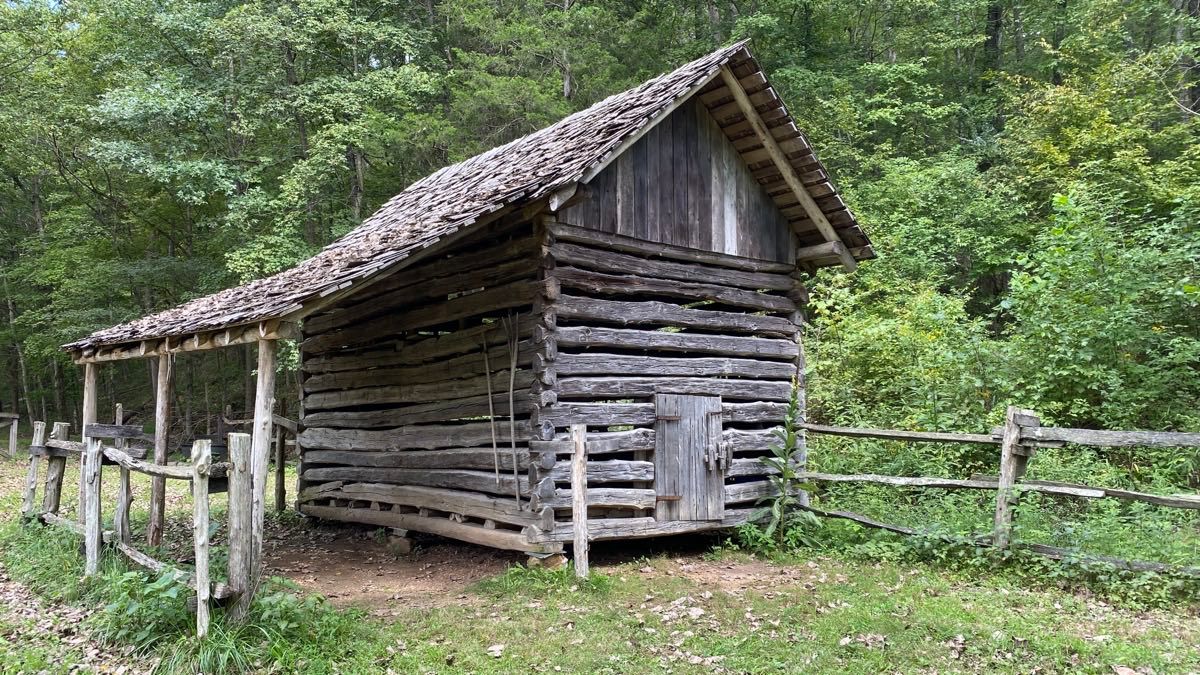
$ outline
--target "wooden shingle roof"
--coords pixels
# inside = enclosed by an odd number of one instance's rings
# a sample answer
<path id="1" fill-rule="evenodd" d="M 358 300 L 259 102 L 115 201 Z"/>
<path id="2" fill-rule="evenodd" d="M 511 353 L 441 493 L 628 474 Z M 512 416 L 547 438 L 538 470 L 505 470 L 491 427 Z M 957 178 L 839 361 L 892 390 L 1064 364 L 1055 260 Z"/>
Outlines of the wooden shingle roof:
<path id="1" fill-rule="evenodd" d="M 513 207 L 537 201 L 595 175 L 649 125 L 655 124 L 683 101 L 698 94 L 759 179 L 793 223 L 802 243 L 821 241 L 817 228 L 788 190 L 747 119 L 738 111 L 731 91 L 719 75 L 723 67 L 736 76 L 790 164 L 844 242 L 859 258 L 872 257 L 869 242 L 829 181 L 803 134 L 798 130 L 743 42 L 714 52 L 634 88 L 605 99 L 550 126 L 422 178 L 384 204 L 361 225 L 308 260 L 280 273 L 188 302 L 174 308 L 101 330 L 63 347 L 82 359 L 101 347 L 165 338 L 180 338 L 264 322 L 295 321 L 320 308 L 333 295 L 410 262 L 421 251 L 470 225 L 486 221 Z"/>

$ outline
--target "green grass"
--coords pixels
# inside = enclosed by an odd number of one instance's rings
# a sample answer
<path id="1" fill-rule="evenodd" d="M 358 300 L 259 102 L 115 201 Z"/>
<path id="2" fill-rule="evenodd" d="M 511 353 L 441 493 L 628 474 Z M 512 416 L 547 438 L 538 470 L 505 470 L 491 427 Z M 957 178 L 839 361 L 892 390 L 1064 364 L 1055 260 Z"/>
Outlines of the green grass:
<path id="1" fill-rule="evenodd" d="M 584 583 L 569 570 L 513 568 L 449 598 L 431 598 L 430 607 L 388 606 L 382 616 L 303 597 L 281 580 L 258 600 L 250 625 L 234 628 L 217 611 L 210 638 L 201 645 L 193 636 L 182 593 L 128 569 L 121 558 L 106 554 L 99 577 L 81 582 L 82 563 L 74 537 L 9 520 L 0 524 L 0 556 L 9 574 L 50 601 L 95 608 L 85 625 L 95 639 L 138 647 L 140 665 L 157 658 L 161 672 L 292 672 L 319 673 L 436 672 L 504 673 L 518 671 L 585 673 L 699 672 L 878 672 L 882 671 L 1111 672 L 1113 667 L 1148 668 L 1160 673 L 1200 671 L 1200 624 L 1195 607 L 1176 602 L 1156 608 L 1073 590 L 1041 572 L 1031 577 L 1020 565 L 913 558 L 897 552 L 891 539 L 852 536 L 838 525 L 821 536 L 850 543 L 833 551 L 801 551 L 767 561 L 727 547 L 685 558 L 660 556 L 606 565 Z M 1 610 L 0 645 L 0 672 L 66 672 L 80 649 L 17 627 Z M 0 511 L 13 514 L 19 497 L 9 479 L 0 484 Z M 3 475 L 17 475 L 21 465 L 4 462 Z"/>

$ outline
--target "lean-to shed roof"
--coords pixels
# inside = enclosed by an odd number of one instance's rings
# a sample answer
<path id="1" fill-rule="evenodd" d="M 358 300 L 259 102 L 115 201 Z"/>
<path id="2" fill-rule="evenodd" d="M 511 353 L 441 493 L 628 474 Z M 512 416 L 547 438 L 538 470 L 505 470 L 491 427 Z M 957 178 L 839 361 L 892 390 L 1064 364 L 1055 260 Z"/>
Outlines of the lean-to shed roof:
<path id="1" fill-rule="evenodd" d="M 682 101 L 698 94 L 758 178 L 788 216 L 803 245 L 825 241 L 789 189 L 719 74 L 721 66 L 729 67 L 807 189 L 846 246 L 860 259 L 873 256 L 867 239 L 829 181 L 811 149 L 743 42 L 714 52 L 634 88 L 605 99 L 550 126 L 422 178 L 391 199 L 354 230 L 294 268 L 182 304 L 174 308 L 101 330 L 63 347 L 81 356 L 100 347 L 171 337 L 181 337 L 272 320 L 296 320 L 319 308 L 328 296 L 394 267 L 444 238 L 505 209 L 545 198 L 575 183 L 588 180 L 650 126 L 667 115 Z"/>

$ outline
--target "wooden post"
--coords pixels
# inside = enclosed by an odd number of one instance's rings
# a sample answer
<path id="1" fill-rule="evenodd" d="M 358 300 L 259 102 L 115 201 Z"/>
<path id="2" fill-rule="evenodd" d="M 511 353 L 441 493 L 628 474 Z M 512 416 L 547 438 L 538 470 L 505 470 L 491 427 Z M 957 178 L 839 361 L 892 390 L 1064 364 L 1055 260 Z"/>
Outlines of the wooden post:
<path id="1" fill-rule="evenodd" d="M 86 430 L 87 425 L 97 422 L 97 363 L 86 363 L 84 367 L 82 425 L 82 429 Z M 85 512 L 83 495 L 85 486 L 86 464 L 86 453 L 81 453 L 80 457 L 79 494 L 79 505 L 77 511 L 77 521 L 84 525 Z M 86 445 L 88 439 L 85 435 L 82 439 Z"/>
<path id="2" fill-rule="evenodd" d="M 9 429 L 8 452 L 10 458 L 15 458 L 17 455 L 18 437 L 19 429 L 19 416 L 11 417 L 11 424 Z"/>
<path id="3" fill-rule="evenodd" d="M 1033 412 L 1010 406 L 1006 409 L 1006 416 L 1001 445 L 1001 457 L 994 523 L 993 544 L 998 548 L 1003 549 L 1007 547 L 1011 538 L 1013 510 L 1017 502 L 1017 498 L 1014 487 L 1024 474 L 1032 451 L 1024 446 L 1020 445 L 1021 427 L 1026 426 L 1040 426 L 1040 422 Z"/>
<path id="4" fill-rule="evenodd" d="M 83 470 L 84 478 L 84 489 L 81 499 L 85 540 L 85 576 L 91 576 L 97 573 L 99 564 L 101 541 L 101 439 L 89 437 L 86 442 Z"/>
<path id="5" fill-rule="evenodd" d="M 44 513 L 58 514 L 60 507 L 62 487 L 65 472 L 66 456 L 50 456 L 47 461 L 47 474 L 42 509 Z M 69 424 L 64 422 L 56 422 L 53 426 L 50 437 L 57 440 L 67 440 L 69 436 Z"/>
<path id="6" fill-rule="evenodd" d="M 585 579 L 589 574 L 589 553 L 587 511 L 587 468 L 586 425 L 573 423 L 570 427 L 570 435 L 573 445 L 571 469 L 572 509 L 573 527 L 573 553 L 576 576 Z"/>
<path id="7" fill-rule="evenodd" d="M 259 339 L 258 344 L 258 365 L 256 395 L 254 407 L 250 463 L 252 482 L 250 533 L 250 575 L 247 586 L 231 610 L 231 615 L 237 619 L 245 617 L 261 579 L 263 537 L 265 509 L 265 486 L 269 462 L 275 379 L 276 353 L 276 341 Z"/>
<path id="8" fill-rule="evenodd" d="M 207 635 L 210 619 L 209 609 L 210 593 L 209 554 L 209 511 L 208 476 L 211 463 L 211 440 L 203 439 L 194 441 L 191 455 L 193 513 L 193 528 L 195 563 L 195 576 L 197 599 L 197 637 L 203 639 Z"/>
<path id="9" fill-rule="evenodd" d="M 114 525 L 115 535 L 120 543 L 131 546 L 132 541 L 129 517 L 129 511 L 132 500 L 129 470 L 122 465 L 119 469 L 119 480 L 117 500 L 114 517 Z M 122 404 L 116 403 L 114 416 L 115 424 L 122 425 L 124 420 L 123 408 Z M 119 438 L 114 440 L 114 446 L 119 449 L 125 449 L 125 439 Z"/>
<path id="10" fill-rule="evenodd" d="M 159 355 L 156 383 L 155 406 L 154 451 L 153 460 L 156 464 L 167 464 L 170 418 L 170 393 L 173 364 L 173 357 L 168 353 Z M 154 476 L 151 482 L 151 493 L 149 523 L 147 529 L 147 541 L 150 546 L 157 546 L 161 544 L 165 515 L 165 501 L 166 481 L 164 477 Z"/>
<path id="11" fill-rule="evenodd" d="M 26 518 L 34 517 L 34 503 L 36 495 L 38 468 L 41 457 L 33 454 L 32 449 L 41 446 L 44 451 L 45 435 L 45 423 L 37 420 L 33 425 L 33 435 L 31 443 L 31 452 L 26 479 L 26 483 L 22 508 L 22 515 Z"/>
<path id="12" fill-rule="evenodd" d="M 243 433 L 230 433 L 227 437 L 228 459 L 230 463 L 228 478 L 228 582 L 231 588 L 240 593 L 246 592 L 250 584 L 251 515 L 252 511 L 252 479 L 250 467 L 251 435 Z M 230 619 L 244 619 L 244 614 L 237 615 L 231 610 Z"/>
<path id="13" fill-rule="evenodd" d="M 808 299 L 808 292 L 801 279 L 793 279 L 793 289 L 788 296 L 797 304 L 797 310 L 790 315 L 790 319 L 795 327 L 794 339 L 797 345 L 797 355 L 794 362 L 796 369 L 794 383 L 797 398 L 799 419 L 795 422 L 802 424 L 807 421 L 806 364 L 803 340 L 804 336 L 804 308 Z M 807 471 L 807 430 L 801 425 L 796 431 L 797 437 L 796 447 L 791 459 L 799 472 Z M 799 490 L 796 496 L 798 505 L 802 507 L 810 507 L 810 496 L 807 490 Z"/>
<path id="14" fill-rule="evenodd" d="M 285 428 L 281 425 L 276 425 L 275 430 L 276 443 L 275 454 L 275 507 L 277 512 L 282 513 L 286 508 L 286 494 L 285 475 L 286 461 Z"/>

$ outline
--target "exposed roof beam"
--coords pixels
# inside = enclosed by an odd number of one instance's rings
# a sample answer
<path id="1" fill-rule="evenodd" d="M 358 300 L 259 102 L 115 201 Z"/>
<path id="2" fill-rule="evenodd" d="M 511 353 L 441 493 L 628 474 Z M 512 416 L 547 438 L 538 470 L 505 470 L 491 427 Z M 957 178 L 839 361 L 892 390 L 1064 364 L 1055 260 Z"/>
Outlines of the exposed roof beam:
<path id="1" fill-rule="evenodd" d="M 726 65 L 721 65 L 719 73 L 753 130 L 779 170 L 784 180 L 795 194 L 801 205 L 821 234 L 828 242 L 843 244 L 837 254 L 844 267 L 852 272 L 858 264 L 844 245 L 825 215 L 804 186 L 787 157 L 762 120 L 737 78 Z"/>
<path id="2" fill-rule="evenodd" d="M 849 253 L 846 246 L 840 241 L 830 241 L 825 243 L 799 248 L 796 252 L 796 263 L 808 262 L 824 258 L 835 257 L 842 261 L 845 266 L 848 257 L 849 261 L 848 270 L 853 271 L 857 265 L 857 261 Z"/>
<path id="3" fill-rule="evenodd" d="M 106 345 L 91 349 L 78 350 L 73 353 L 73 361 L 78 364 L 115 361 L 155 357 L 163 354 L 210 350 L 225 347 L 253 343 L 259 340 L 298 339 L 300 335 L 299 327 L 295 323 L 277 320 L 268 320 L 259 322 L 187 335 Z"/>

